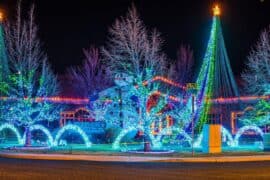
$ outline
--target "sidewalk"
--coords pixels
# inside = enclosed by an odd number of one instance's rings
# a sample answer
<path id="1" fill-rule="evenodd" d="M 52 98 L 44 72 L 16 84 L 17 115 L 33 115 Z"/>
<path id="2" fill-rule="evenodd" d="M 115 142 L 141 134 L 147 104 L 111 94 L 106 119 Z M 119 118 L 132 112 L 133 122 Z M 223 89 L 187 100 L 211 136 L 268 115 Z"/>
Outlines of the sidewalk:
<path id="1" fill-rule="evenodd" d="M 215 156 L 207 157 L 152 157 L 128 156 L 106 155 L 76 155 L 54 154 L 40 154 L 20 153 L 0 153 L 0 157 L 5 158 L 31 159 L 36 160 L 56 160 L 79 161 L 85 161 L 108 162 L 169 162 L 167 163 L 177 162 L 182 163 L 180 162 L 190 163 L 223 162 L 247 162 L 266 161 L 270 161 L 270 155 L 263 155 L 241 156 L 221 156 L 213 157 Z"/>

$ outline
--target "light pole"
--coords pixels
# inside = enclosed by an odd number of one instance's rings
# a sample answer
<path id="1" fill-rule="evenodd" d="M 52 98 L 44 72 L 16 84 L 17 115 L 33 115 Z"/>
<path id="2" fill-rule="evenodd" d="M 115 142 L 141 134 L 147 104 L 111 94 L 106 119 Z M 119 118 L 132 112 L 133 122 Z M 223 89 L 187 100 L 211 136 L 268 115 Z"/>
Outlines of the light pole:
<path id="1" fill-rule="evenodd" d="M 192 120 L 191 125 L 192 125 L 191 129 L 192 127 L 192 141 L 191 145 L 192 151 L 192 156 L 194 156 L 194 128 L 195 124 L 194 123 L 195 107 L 195 95 L 197 91 L 197 84 L 195 83 L 188 83 L 187 86 L 188 91 L 191 93 L 192 97 Z"/>
<path id="2" fill-rule="evenodd" d="M 192 93 L 192 156 L 194 156 L 194 111 L 195 111 L 194 107 L 195 97 L 194 93 Z"/>

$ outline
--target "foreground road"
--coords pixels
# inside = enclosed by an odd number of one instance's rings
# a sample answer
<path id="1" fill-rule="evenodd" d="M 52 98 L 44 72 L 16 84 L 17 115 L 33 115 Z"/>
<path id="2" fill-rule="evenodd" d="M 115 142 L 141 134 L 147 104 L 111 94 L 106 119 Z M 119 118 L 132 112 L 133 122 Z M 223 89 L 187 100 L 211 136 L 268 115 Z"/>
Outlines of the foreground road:
<path id="1" fill-rule="evenodd" d="M 270 162 L 235 163 L 109 163 L 93 162 L 71 161 L 55 161 L 33 160 L 24 160 L 0 158 L 0 180 L 9 179 L 71 179 L 77 180 L 86 179 L 92 179 L 90 180 L 99 179 L 122 179 L 127 180 L 138 179 L 136 180 L 151 179 L 155 180 L 158 179 L 214 179 L 270 179 Z"/>

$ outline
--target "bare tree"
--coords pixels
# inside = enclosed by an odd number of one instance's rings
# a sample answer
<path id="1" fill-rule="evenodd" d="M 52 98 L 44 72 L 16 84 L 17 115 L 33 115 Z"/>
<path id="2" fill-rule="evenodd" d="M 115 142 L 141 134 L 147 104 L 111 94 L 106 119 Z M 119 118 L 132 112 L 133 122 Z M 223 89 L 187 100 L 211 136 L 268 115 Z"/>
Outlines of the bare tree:
<path id="1" fill-rule="evenodd" d="M 75 92 L 79 93 L 85 97 L 87 97 L 96 93 L 104 89 L 110 85 L 111 83 L 110 73 L 108 68 L 106 68 L 104 64 L 102 64 L 99 54 L 99 50 L 94 47 L 92 47 L 88 49 L 83 49 L 83 54 L 84 52 L 85 59 L 82 66 L 80 67 L 73 67 L 69 69 L 68 70 L 68 75 L 72 80 L 72 85 L 75 90 Z"/>
<path id="2" fill-rule="evenodd" d="M 133 5 L 128 11 L 127 16 L 117 19 L 113 26 L 109 29 L 110 37 L 107 44 L 107 48 L 103 48 L 103 54 L 108 66 L 113 73 L 121 73 L 123 72 L 137 79 L 137 76 L 145 80 L 148 72 L 151 76 L 157 74 L 162 73 L 165 67 L 165 56 L 161 53 L 161 49 L 162 41 L 159 33 L 155 30 L 150 32 L 148 31 L 139 17 L 136 9 Z"/>
<path id="3" fill-rule="evenodd" d="M 192 68 L 194 64 L 194 61 L 193 52 L 190 47 L 190 46 L 181 45 L 178 50 L 177 53 L 177 55 L 176 62 L 170 66 L 169 73 L 169 77 L 174 80 L 180 83 L 184 84 L 192 81 Z"/>
<path id="4" fill-rule="evenodd" d="M 11 72 L 8 94 L 12 100 L 8 102 L 9 110 L 7 113 L 7 118 L 10 122 L 15 123 L 20 126 L 24 126 L 26 131 L 26 139 L 25 146 L 31 146 L 31 137 L 30 126 L 40 121 L 49 121 L 56 120 L 59 115 L 59 107 L 46 101 L 46 97 L 57 95 L 58 91 L 58 85 L 56 77 L 53 73 L 48 63 L 46 54 L 42 50 L 41 44 L 39 39 L 37 36 L 37 26 L 34 19 L 34 4 L 29 11 L 29 15 L 27 19 L 22 18 L 21 6 L 21 2 L 19 0 L 17 8 L 16 23 L 8 23 L 5 30 L 6 34 L 7 46 Z"/>
<path id="5" fill-rule="evenodd" d="M 150 83 L 146 85 L 143 81 L 153 78 L 153 76 L 158 74 L 161 75 L 166 67 L 165 62 L 165 57 L 163 53 L 161 53 L 161 47 L 162 41 L 159 33 L 155 30 L 149 32 L 139 17 L 136 9 L 133 5 L 128 11 L 126 17 L 122 17 L 116 21 L 109 31 L 110 35 L 107 45 L 103 50 L 103 54 L 108 66 L 111 70 L 113 74 L 124 73 L 129 77 L 133 77 L 133 83 L 130 88 L 130 96 L 135 95 L 137 98 L 133 114 L 136 114 L 138 123 L 132 123 L 131 126 L 137 126 L 142 125 L 144 133 L 144 141 L 148 143 L 148 137 L 152 135 L 151 133 L 150 126 L 153 121 L 157 120 L 157 114 L 166 103 L 165 98 L 161 97 L 157 103 L 158 105 L 149 112 L 147 109 L 147 103 L 150 95 L 157 91 L 158 85 L 153 85 Z M 150 149 L 145 146 L 145 149 Z"/>

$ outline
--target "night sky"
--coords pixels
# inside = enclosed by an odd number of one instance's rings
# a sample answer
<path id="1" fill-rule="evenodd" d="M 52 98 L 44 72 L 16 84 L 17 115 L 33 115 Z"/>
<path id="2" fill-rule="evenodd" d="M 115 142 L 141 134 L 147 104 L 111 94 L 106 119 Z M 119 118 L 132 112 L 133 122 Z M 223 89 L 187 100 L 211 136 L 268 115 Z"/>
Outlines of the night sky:
<path id="1" fill-rule="evenodd" d="M 196 62 L 200 62 L 204 54 L 209 36 L 212 17 L 211 7 L 214 1 L 208 0 L 166 0 L 161 1 L 155 0 L 80 0 L 73 1 L 59 0 L 35 0 L 37 1 L 24 0 L 24 6 L 27 7 L 31 2 L 35 2 L 37 7 L 36 11 L 38 24 L 40 29 L 39 33 L 54 69 L 59 73 L 63 73 L 66 67 L 73 65 L 79 65 L 83 60 L 82 48 L 86 48 L 92 45 L 101 46 L 105 44 L 108 33 L 108 27 L 112 25 L 115 19 L 126 14 L 128 7 L 134 2 L 140 14 L 142 19 L 148 28 L 156 28 L 161 32 L 164 39 L 164 50 L 170 59 L 175 59 L 177 47 L 182 43 L 189 44 L 195 52 Z M 270 0 L 221 0 L 222 10 L 222 25 L 225 42 L 234 73 L 239 75 L 242 70 L 245 61 L 249 51 L 258 38 L 260 31 L 265 28 L 270 24 Z M 9 17 L 14 15 L 14 9 L 16 4 L 16 0 L 1 0 L 0 7 L 5 10 Z"/>

